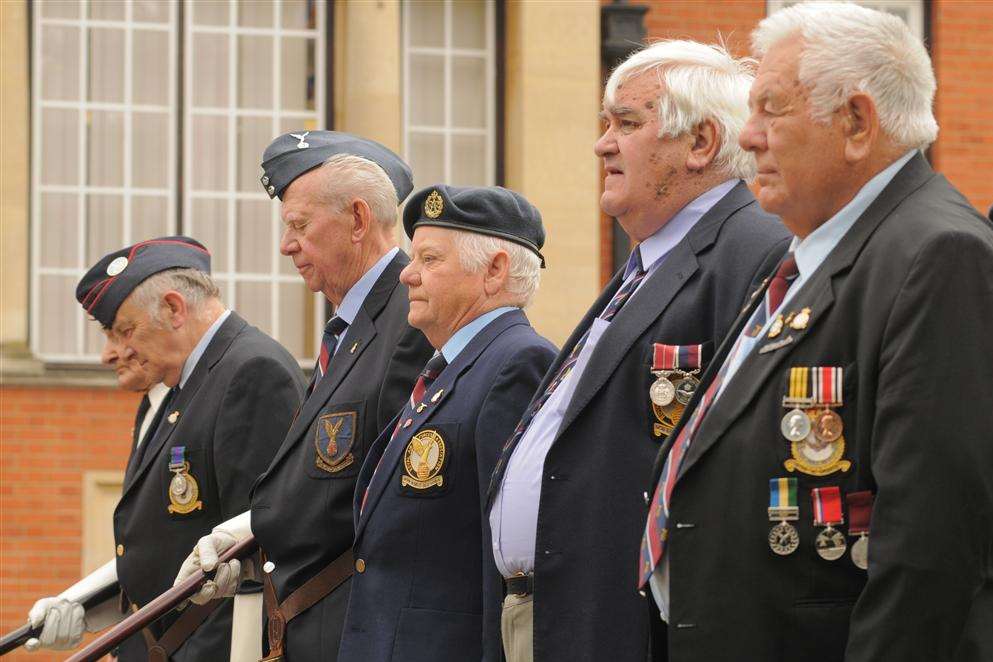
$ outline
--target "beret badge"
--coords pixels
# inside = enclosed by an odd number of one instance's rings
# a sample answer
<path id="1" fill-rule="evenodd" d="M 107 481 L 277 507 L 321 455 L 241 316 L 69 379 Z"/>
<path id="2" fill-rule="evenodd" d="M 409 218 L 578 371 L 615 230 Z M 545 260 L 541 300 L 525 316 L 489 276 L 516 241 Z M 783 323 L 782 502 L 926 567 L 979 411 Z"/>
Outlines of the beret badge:
<path id="1" fill-rule="evenodd" d="M 439 217 L 443 211 L 444 203 L 442 198 L 436 189 L 429 195 L 425 201 L 423 209 L 425 216 L 431 219 L 435 219 Z"/>
<path id="2" fill-rule="evenodd" d="M 129 262 L 127 257 L 121 256 L 112 260 L 106 269 L 107 275 L 112 277 L 121 274 L 127 266 Z"/>

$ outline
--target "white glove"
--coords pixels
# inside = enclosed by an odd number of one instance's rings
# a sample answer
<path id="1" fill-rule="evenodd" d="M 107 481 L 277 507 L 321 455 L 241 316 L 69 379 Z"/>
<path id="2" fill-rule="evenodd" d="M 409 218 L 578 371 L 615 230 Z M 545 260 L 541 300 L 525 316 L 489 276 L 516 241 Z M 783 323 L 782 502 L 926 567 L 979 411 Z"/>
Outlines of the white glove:
<path id="1" fill-rule="evenodd" d="M 45 624 L 39 638 L 31 638 L 25 644 L 26 650 L 33 651 L 43 647 L 58 650 L 73 649 L 81 641 L 85 626 L 85 612 L 82 604 L 55 597 L 39 599 L 30 610 L 28 618 L 32 628 Z"/>
<path id="2" fill-rule="evenodd" d="M 192 552 L 182 564 L 173 585 L 179 585 L 200 570 L 207 572 L 216 569 L 214 578 L 205 582 L 198 593 L 191 596 L 190 600 L 196 604 L 205 604 L 213 599 L 234 596 L 242 580 L 254 578 L 254 568 L 251 562 L 245 563 L 244 574 L 241 561 L 234 559 L 226 563 L 218 563 L 219 556 L 243 539 L 251 535 L 250 522 L 250 512 L 246 512 L 215 527 L 211 533 L 201 538 Z"/>

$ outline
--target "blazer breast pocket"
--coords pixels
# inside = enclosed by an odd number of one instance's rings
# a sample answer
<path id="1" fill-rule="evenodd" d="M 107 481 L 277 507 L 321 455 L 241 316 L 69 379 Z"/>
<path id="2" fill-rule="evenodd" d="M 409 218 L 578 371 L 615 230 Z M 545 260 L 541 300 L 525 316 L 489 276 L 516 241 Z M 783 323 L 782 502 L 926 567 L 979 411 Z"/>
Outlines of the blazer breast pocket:
<path id="1" fill-rule="evenodd" d="M 365 403 L 361 401 L 348 403 L 329 403 L 318 415 L 308 431 L 309 445 L 307 452 L 313 459 L 305 465 L 310 477 L 318 479 L 339 478 L 352 478 L 357 475 L 364 454 L 362 434 Z"/>

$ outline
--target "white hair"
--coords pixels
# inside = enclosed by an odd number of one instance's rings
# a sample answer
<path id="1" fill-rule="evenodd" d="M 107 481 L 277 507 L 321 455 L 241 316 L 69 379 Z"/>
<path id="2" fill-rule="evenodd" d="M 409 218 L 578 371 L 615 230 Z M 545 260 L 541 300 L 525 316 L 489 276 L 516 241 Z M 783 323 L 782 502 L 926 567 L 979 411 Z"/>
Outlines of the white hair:
<path id="1" fill-rule="evenodd" d="M 383 169 L 375 163 L 365 158 L 349 154 L 338 154 L 328 158 L 319 168 L 324 178 L 323 185 L 326 202 L 340 212 L 345 211 L 354 198 L 360 198 L 369 205 L 373 218 L 387 229 L 394 227 L 397 220 L 398 199 L 395 187 Z"/>
<path id="2" fill-rule="evenodd" d="M 938 131 L 932 108 L 936 84 L 931 62 L 924 45 L 897 16 L 844 2 L 805 2 L 778 11 L 762 20 L 752 34 L 753 49 L 757 56 L 763 57 L 773 45 L 798 34 L 803 41 L 798 70 L 800 83 L 810 91 L 811 118 L 826 123 L 831 114 L 857 92 L 867 93 L 875 103 L 883 132 L 898 145 L 907 148 L 924 148 L 936 139 Z"/>
<path id="3" fill-rule="evenodd" d="M 522 308 L 526 308 L 531 302 L 540 282 L 540 259 L 534 252 L 519 244 L 497 237 L 459 230 L 454 230 L 456 248 L 462 268 L 470 273 L 476 273 L 487 267 L 495 254 L 501 251 L 506 252 L 509 258 L 509 275 L 506 291 L 516 296 L 514 303 Z"/>
<path id="4" fill-rule="evenodd" d="M 748 95 L 754 76 L 755 61 L 750 58 L 734 59 L 723 45 L 709 45 L 686 40 L 665 40 L 653 44 L 633 54 L 613 71 L 606 84 L 604 102 L 613 104 L 617 88 L 629 79 L 649 71 L 655 71 L 664 87 L 658 100 L 659 137 L 670 136 L 675 138 L 689 133 L 704 120 L 711 119 L 718 126 L 720 146 L 714 165 L 731 176 L 748 180 L 755 176 L 754 157 L 739 146 L 738 137 L 748 118 Z"/>
<path id="5" fill-rule="evenodd" d="M 199 317 L 207 300 L 220 298 L 219 288 L 207 274 L 192 268 L 177 268 L 159 272 L 142 281 L 132 292 L 128 298 L 135 306 L 146 311 L 153 321 L 159 324 L 163 323 L 162 308 L 162 296 L 169 291 L 176 291 L 182 295 L 193 317 Z"/>

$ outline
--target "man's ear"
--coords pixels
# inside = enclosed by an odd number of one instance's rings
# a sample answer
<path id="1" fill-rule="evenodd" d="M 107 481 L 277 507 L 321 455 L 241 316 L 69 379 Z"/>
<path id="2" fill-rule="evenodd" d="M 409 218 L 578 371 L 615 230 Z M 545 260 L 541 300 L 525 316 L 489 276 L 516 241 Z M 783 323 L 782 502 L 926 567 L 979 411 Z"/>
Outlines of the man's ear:
<path id="1" fill-rule="evenodd" d="M 720 147 L 720 131 L 714 120 L 707 118 L 692 129 L 691 135 L 693 142 L 687 156 L 686 165 L 687 169 L 694 172 L 702 172 L 715 160 Z"/>
<path id="2" fill-rule="evenodd" d="M 368 233 L 375 222 L 370 207 L 366 201 L 360 198 L 354 198 L 350 206 L 351 222 L 350 234 L 352 242 L 356 244 L 360 243 Z"/>
<path id="3" fill-rule="evenodd" d="M 189 309 L 184 297 L 178 292 L 170 290 L 163 295 L 163 304 L 167 309 L 166 313 L 167 315 L 166 324 L 173 329 L 178 329 L 185 325 L 189 317 Z"/>
<path id="4" fill-rule="evenodd" d="M 870 156 L 878 139 L 880 130 L 878 113 L 871 97 L 863 93 L 856 93 L 850 97 L 846 103 L 839 108 L 841 125 L 845 142 L 844 156 L 849 163 L 855 163 L 865 160 Z"/>
<path id="5" fill-rule="evenodd" d="M 484 278 L 484 290 L 487 296 L 495 296 L 505 289 L 509 276 L 509 255 L 504 251 L 498 251 L 491 259 L 486 271 Z"/>

